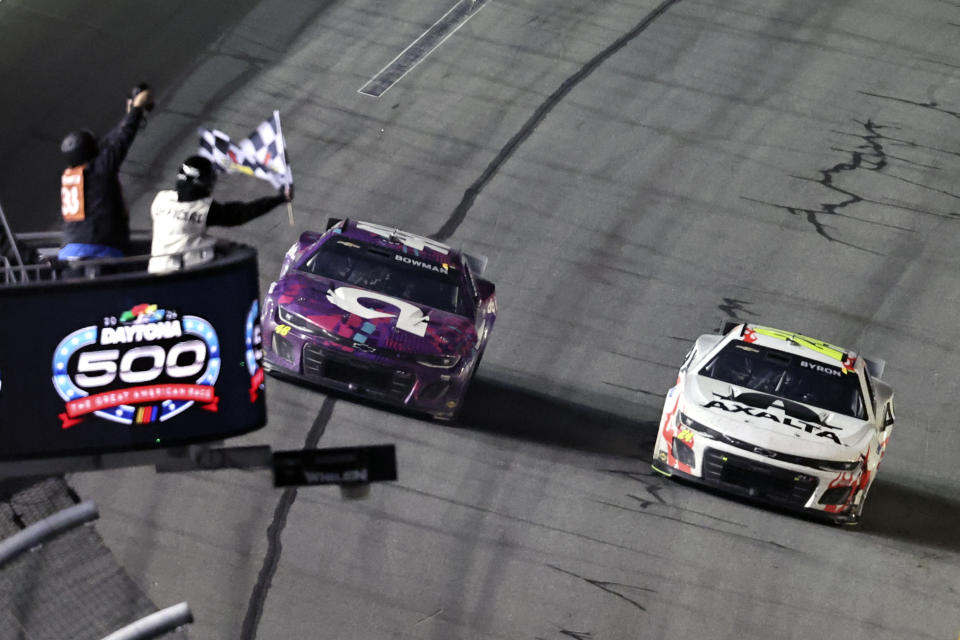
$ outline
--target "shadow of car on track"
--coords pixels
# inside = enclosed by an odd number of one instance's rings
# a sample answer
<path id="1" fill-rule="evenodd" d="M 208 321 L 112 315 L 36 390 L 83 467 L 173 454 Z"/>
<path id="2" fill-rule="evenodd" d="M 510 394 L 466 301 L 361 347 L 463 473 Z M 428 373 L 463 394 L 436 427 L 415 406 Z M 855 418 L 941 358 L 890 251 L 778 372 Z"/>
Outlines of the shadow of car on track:
<path id="1" fill-rule="evenodd" d="M 613 405 L 613 400 L 602 397 L 591 398 L 588 393 L 555 387 L 546 392 L 536 391 L 496 379 L 479 375 L 472 383 L 456 426 L 462 428 L 550 445 L 596 453 L 650 459 L 659 422 L 660 406 L 631 404 L 622 411 L 600 408 Z M 580 397 L 580 403 L 567 398 Z"/>
<path id="2" fill-rule="evenodd" d="M 928 547 L 935 547 L 954 552 L 960 551 L 960 500 L 884 478 L 881 473 L 870 490 L 861 521 L 860 530 L 873 535 Z"/>
<path id="3" fill-rule="evenodd" d="M 729 493 L 717 488 L 676 477 L 669 479 L 694 490 L 712 495 L 719 499 L 759 509 L 785 517 L 848 531 L 852 534 L 861 533 L 927 547 L 944 549 L 953 552 L 960 552 L 960 500 L 909 486 L 879 476 L 870 490 L 859 524 L 849 527 L 834 523 L 810 513 L 791 509 L 760 500 Z"/>
<path id="4" fill-rule="evenodd" d="M 586 394 L 562 388 L 551 389 L 551 393 L 540 392 L 478 374 L 467 392 L 459 418 L 454 422 L 434 420 L 428 416 L 357 395 L 349 394 L 282 374 L 271 374 L 272 378 L 340 400 L 354 403 L 374 409 L 432 422 L 440 428 L 459 428 L 595 453 L 632 457 L 647 461 L 651 458 L 660 416 L 660 398 L 655 406 L 633 404 L 623 413 L 597 407 L 613 405 L 611 398 L 595 397 L 588 405 L 566 399 L 576 395 L 582 398 Z M 636 410 L 636 417 L 622 414 Z"/>

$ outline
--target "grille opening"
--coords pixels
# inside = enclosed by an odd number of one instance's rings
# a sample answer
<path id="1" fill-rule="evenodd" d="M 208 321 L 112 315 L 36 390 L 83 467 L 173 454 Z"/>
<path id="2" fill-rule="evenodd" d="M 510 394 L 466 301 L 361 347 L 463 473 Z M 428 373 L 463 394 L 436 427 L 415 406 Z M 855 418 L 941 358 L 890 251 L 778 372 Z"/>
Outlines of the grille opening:
<path id="1" fill-rule="evenodd" d="M 344 383 L 354 383 L 363 388 L 385 389 L 390 385 L 391 378 L 390 371 L 370 369 L 356 366 L 336 360 L 329 359 L 324 362 L 323 369 L 324 377 Z"/>
<path id="2" fill-rule="evenodd" d="M 704 463 L 703 476 L 705 481 L 740 494 L 794 506 L 806 505 L 819 483 L 815 477 L 781 468 L 711 449 L 707 449 L 704 455 Z"/>
<path id="3" fill-rule="evenodd" d="M 351 385 L 351 391 L 398 401 L 404 400 L 412 390 L 416 380 L 413 373 L 392 368 L 338 354 L 334 355 L 313 344 L 306 344 L 303 351 L 302 370 L 306 376 L 321 382 L 326 381 L 333 382 L 343 385 Z"/>
<path id="4" fill-rule="evenodd" d="M 439 382 L 434 382 L 428 385 L 420 392 L 419 397 L 420 399 L 430 401 L 436 400 L 446 393 L 450 386 L 449 382 L 437 381 Z"/>

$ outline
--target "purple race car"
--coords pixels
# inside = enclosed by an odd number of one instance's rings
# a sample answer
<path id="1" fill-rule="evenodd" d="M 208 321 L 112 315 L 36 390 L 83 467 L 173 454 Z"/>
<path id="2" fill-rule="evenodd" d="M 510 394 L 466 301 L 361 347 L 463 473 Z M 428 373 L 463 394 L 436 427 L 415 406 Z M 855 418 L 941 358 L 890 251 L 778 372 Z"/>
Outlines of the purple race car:
<path id="1" fill-rule="evenodd" d="M 374 400 L 428 414 L 439 420 L 454 420 L 462 406 L 466 390 L 480 362 L 497 310 L 494 284 L 480 277 L 487 260 L 453 249 L 434 240 L 376 224 L 349 220 L 331 220 L 326 233 L 304 232 L 284 257 L 279 278 L 270 285 L 263 304 L 262 323 L 265 370 L 281 376 L 289 376 Z"/>

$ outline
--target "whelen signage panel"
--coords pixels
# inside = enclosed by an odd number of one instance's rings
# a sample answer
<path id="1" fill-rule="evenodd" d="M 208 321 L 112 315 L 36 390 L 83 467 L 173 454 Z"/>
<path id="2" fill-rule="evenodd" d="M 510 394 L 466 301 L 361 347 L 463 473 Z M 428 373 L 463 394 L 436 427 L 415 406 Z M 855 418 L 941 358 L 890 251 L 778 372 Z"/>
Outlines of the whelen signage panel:
<path id="1" fill-rule="evenodd" d="M 218 440 L 260 428 L 266 423 L 259 318 L 259 291 L 256 252 L 236 245 L 228 255 L 209 265 L 170 275 L 120 274 L 94 279 L 66 280 L 0 287 L 0 461 L 145 450 Z"/>
<path id="2" fill-rule="evenodd" d="M 283 451 L 273 452 L 273 463 L 274 485 L 278 487 L 331 484 L 348 485 L 359 485 L 377 482 L 397 480 L 397 468 L 395 446 L 391 444 L 366 446 Z"/>

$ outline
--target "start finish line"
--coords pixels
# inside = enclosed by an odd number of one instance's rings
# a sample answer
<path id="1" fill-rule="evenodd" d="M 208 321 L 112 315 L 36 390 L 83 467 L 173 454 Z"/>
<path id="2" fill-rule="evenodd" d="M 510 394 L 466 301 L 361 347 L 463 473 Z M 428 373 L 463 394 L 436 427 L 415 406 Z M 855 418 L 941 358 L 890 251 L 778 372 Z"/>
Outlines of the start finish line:
<path id="1" fill-rule="evenodd" d="M 359 90 L 362 94 L 378 97 L 382 95 L 461 27 L 486 4 L 486 0 L 460 0 L 457 4 L 405 49 Z"/>

